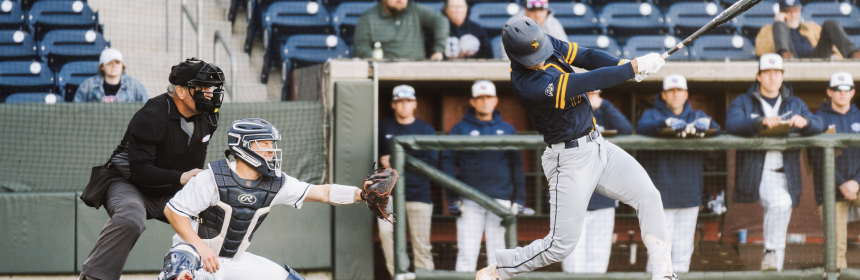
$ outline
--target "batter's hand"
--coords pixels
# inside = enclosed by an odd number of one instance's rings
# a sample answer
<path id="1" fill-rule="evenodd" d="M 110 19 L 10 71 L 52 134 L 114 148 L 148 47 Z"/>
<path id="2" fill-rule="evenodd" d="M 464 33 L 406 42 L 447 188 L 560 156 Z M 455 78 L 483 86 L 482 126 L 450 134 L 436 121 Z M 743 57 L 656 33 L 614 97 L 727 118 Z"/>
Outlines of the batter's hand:
<path id="1" fill-rule="evenodd" d="M 428 58 L 433 61 L 441 61 L 444 57 L 442 53 L 438 52 L 437 52 L 430 56 L 432 57 Z"/>
<path id="2" fill-rule="evenodd" d="M 804 128 L 808 123 L 808 122 L 805 117 L 799 115 L 795 115 L 789 119 L 789 124 L 794 127 L 800 128 Z"/>
<path id="3" fill-rule="evenodd" d="M 216 273 L 220 268 L 220 264 L 217 256 L 212 249 L 204 244 L 200 244 L 194 246 L 197 250 L 201 258 L 204 270 L 210 273 Z"/>
<path id="4" fill-rule="evenodd" d="M 852 201 L 857 199 L 857 195 L 860 190 L 860 185 L 857 181 L 853 180 L 848 180 L 839 187 L 840 190 L 845 198 L 846 199 Z"/>
<path id="5" fill-rule="evenodd" d="M 203 171 L 202 169 L 198 169 L 196 168 L 189 171 L 183 173 L 180 178 L 180 183 L 181 185 L 185 185 L 190 179 L 196 176 L 199 172 Z"/>
<path id="6" fill-rule="evenodd" d="M 767 128 L 772 128 L 780 124 L 780 119 L 777 115 L 773 117 L 764 118 L 762 121 L 762 124 Z"/>
<path id="7" fill-rule="evenodd" d="M 650 53 L 644 56 L 636 58 L 638 68 L 636 72 L 638 74 L 642 74 L 649 75 L 657 73 L 662 67 L 665 63 L 665 61 L 659 54 L 655 53 Z"/>

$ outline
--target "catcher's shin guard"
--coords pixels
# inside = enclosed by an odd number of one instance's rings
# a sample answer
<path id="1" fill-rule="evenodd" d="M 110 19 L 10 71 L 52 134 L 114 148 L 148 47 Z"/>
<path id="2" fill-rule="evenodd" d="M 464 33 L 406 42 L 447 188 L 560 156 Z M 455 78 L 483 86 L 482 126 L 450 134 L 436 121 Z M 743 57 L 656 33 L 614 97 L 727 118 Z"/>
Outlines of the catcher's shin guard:
<path id="1" fill-rule="evenodd" d="M 194 280 L 196 273 L 202 266 L 202 262 L 200 257 L 196 250 L 191 244 L 181 243 L 173 247 L 167 254 L 164 259 L 164 263 L 163 268 L 157 280 Z"/>
<path id="2" fill-rule="evenodd" d="M 288 273 L 288 275 L 286 280 L 305 280 L 305 278 L 298 273 L 287 265 L 284 265 L 284 266 Z"/>
<path id="3" fill-rule="evenodd" d="M 661 240 L 648 232 L 645 236 L 644 241 L 648 251 L 648 256 L 651 263 L 652 273 L 652 280 L 677 280 L 678 276 L 672 271 L 671 246 L 670 242 Z"/>

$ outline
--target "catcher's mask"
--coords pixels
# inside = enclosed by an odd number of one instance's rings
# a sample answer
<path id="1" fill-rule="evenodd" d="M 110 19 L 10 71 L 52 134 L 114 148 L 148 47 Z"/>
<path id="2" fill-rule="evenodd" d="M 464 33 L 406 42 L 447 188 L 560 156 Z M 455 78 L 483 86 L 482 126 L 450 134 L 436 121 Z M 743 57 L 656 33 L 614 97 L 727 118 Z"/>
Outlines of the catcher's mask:
<path id="1" fill-rule="evenodd" d="M 172 247 L 171 249 L 165 257 L 162 272 L 162 277 L 158 280 L 174 280 L 182 271 L 191 271 L 192 276 L 196 276 L 196 272 L 202 267 L 202 262 L 200 257 L 196 250 L 192 245 L 185 243 L 181 243 Z"/>
<path id="2" fill-rule="evenodd" d="M 281 177 L 281 172 L 282 150 L 278 148 L 277 144 L 281 139 L 279 132 L 273 125 L 265 120 L 258 118 L 249 118 L 234 121 L 231 126 L 228 132 L 228 150 L 229 154 L 249 165 L 265 176 L 270 176 Z M 268 152 L 272 152 L 272 158 L 268 159 L 262 155 Z M 259 143 L 261 141 L 272 141 L 271 146 Z"/>
<path id="3" fill-rule="evenodd" d="M 221 69 L 213 64 L 208 63 L 193 57 L 173 67 L 169 78 L 170 84 L 179 85 L 188 88 L 192 93 L 192 98 L 195 102 L 197 111 L 212 114 L 218 113 L 223 101 L 224 92 L 223 87 L 225 76 Z M 205 94 L 212 94 L 212 98 L 206 98 Z"/>

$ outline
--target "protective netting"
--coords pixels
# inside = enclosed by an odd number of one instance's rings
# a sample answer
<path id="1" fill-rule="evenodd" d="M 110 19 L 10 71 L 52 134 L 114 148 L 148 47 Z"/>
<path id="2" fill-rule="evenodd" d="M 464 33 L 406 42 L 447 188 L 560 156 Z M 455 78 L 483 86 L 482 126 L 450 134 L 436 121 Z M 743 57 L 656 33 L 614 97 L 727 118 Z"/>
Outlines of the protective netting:
<path id="1" fill-rule="evenodd" d="M 87 103 L 83 104 L 3 104 L 0 108 L 0 146 L 6 159 L 0 163 L 0 188 L 4 191 L 27 191 L 38 192 L 83 190 L 89 180 L 91 167 L 105 163 L 124 135 L 128 122 L 141 105 L 133 103 L 107 104 Z M 324 159 L 323 108 L 320 102 L 276 102 L 272 103 L 225 103 L 220 112 L 219 127 L 211 138 L 207 154 L 207 162 L 225 157 L 223 151 L 227 149 L 227 133 L 231 121 L 244 118 L 262 118 L 267 120 L 281 131 L 282 139 L 279 146 L 283 151 L 282 171 L 301 180 L 313 183 L 322 182 L 325 163 Z"/>

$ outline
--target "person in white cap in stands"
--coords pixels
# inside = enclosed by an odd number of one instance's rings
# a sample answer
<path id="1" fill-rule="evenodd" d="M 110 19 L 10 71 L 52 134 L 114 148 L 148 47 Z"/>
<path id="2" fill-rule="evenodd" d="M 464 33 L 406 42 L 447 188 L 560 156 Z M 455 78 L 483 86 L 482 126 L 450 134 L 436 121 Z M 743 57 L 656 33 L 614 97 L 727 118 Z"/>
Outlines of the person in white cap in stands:
<path id="1" fill-rule="evenodd" d="M 74 102 L 100 102 L 105 103 L 128 102 L 145 102 L 150 98 L 143 84 L 136 78 L 126 73 L 126 67 L 123 63 L 123 56 L 121 52 L 112 48 L 108 48 L 101 53 L 99 61 L 99 67 L 98 71 L 99 75 L 89 78 L 82 83 L 77 90 L 74 98 Z"/>
<path id="2" fill-rule="evenodd" d="M 759 202 L 764 208 L 763 234 L 765 242 L 765 253 L 761 265 L 761 270 L 783 270 L 787 232 L 792 210 L 799 205 L 801 190 L 800 149 L 792 149 L 781 151 L 748 151 L 738 150 L 736 154 L 736 168 L 734 202 L 747 203 Z M 824 128 L 821 118 L 811 113 L 803 101 L 794 95 L 791 86 L 783 80 L 783 61 L 780 55 L 773 53 L 761 55 L 756 80 L 746 94 L 738 96 L 729 106 L 726 123 L 726 129 L 729 134 L 747 137 L 757 137 L 761 131 L 786 123 L 792 127 L 791 132 L 806 136 L 822 133 Z"/>
<path id="3" fill-rule="evenodd" d="M 849 209 L 852 204 L 856 207 L 860 206 L 860 202 L 857 198 L 860 190 L 860 172 L 860 148 L 841 148 L 840 152 L 836 154 L 834 171 L 836 192 L 835 214 L 836 222 L 836 243 L 837 269 L 847 268 L 846 254 L 847 250 L 847 228 Z M 830 100 L 822 103 L 816 113 L 822 120 L 825 127 L 832 127 L 836 133 L 860 133 L 860 111 L 851 101 L 855 93 L 855 87 L 852 75 L 846 72 L 837 72 L 832 75 L 829 88 L 825 91 Z M 822 205 L 823 199 L 823 174 L 821 149 L 808 149 L 814 172 L 815 196 L 819 208 L 819 213 L 823 213 Z"/>
<path id="4" fill-rule="evenodd" d="M 507 151 L 445 151 L 441 165 L 444 172 L 493 199 L 516 214 L 524 213 L 525 187 L 525 177 L 521 152 L 517 150 Z M 505 249 L 505 231 L 500 217 L 472 200 L 459 198 L 456 192 L 448 191 L 448 209 L 450 214 L 457 216 L 457 241 L 458 251 L 455 270 L 459 272 L 474 272 L 477 268 L 477 263 L 483 234 L 486 238 L 487 263 L 496 263 L 494 251 Z M 500 112 L 495 109 L 498 102 L 495 85 L 487 80 L 478 80 L 472 87 L 471 107 L 467 111 L 460 122 L 454 125 L 448 134 L 477 136 L 488 135 L 515 135 L 516 131 L 513 126 L 503 121 Z"/>

